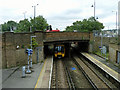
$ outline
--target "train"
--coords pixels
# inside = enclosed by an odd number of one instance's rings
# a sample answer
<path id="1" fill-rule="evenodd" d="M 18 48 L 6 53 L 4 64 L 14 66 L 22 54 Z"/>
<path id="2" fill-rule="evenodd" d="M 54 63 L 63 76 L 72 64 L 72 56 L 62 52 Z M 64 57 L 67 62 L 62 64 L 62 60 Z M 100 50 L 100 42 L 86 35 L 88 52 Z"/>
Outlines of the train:
<path id="1" fill-rule="evenodd" d="M 61 44 L 59 45 L 55 45 L 54 50 L 54 57 L 57 58 L 64 58 L 65 56 L 65 46 Z"/>

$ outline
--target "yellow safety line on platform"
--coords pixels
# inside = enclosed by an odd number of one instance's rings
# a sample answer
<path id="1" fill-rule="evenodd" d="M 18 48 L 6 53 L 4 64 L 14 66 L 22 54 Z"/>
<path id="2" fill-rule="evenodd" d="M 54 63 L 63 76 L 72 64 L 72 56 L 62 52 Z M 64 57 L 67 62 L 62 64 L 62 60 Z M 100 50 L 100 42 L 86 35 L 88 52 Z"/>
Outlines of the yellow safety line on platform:
<path id="1" fill-rule="evenodd" d="M 40 73 L 36 84 L 34 90 L 36 90 L 36 89 L 38 85 L 39 79 L 40 81 L 41 74 L 45 65 L 45 64 L 47 60 L 48 59 L 46 59 L 42 68 Z"/>
<path id="2" fill-rule="evenodd" d="M 104 64 L 101 64 L 113 72 L 117 74 L 119 73 L 115 71 Z M 86 52 L 86 55 L 90 57 L 96 61 L 96 62 L 101 63 L 101 62 L 96 59 L 88 54 Z"/>

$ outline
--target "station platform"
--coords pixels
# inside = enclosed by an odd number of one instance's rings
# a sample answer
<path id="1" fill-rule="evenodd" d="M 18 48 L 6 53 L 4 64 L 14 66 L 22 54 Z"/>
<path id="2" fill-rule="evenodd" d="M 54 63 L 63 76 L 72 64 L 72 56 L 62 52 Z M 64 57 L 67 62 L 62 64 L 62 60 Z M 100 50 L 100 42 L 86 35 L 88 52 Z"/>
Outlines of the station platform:
<path id="1" fill-rule="evenodd" d="M 120 83 L 120 69 L 112 64 L 109 63 L 105 61 L 106 60 L 96 55 L 87 53 L 80 53 L 83 55 L 87 58 L 93 63 L 98 66 L 98 67 L 104 71 L 118 82 Z"/>
<path id="2" fill-rule="evenodd" d="M 36 90 L 36 88 L 50 88 L 51 84 L 51 79 L 53 64 L 53 57 L 49 57 L 46 59 L 41 72 L 40 73 L 39 77 L 35 86 L 35 89 L 33 90 Z"/>
<path id="3" fill-rule="evenodd" d="M 8 89 L 13 90 L 21 89 L 25 90 L 23 89 L 27 90 L 25 89 L 36 90 L 34 89 L 38 90 L 35 88 L 49 88 L 50 86 L 51 80 L 50 76 L 51 78 L 52 70 L 52 62 L 53 64 L 52 60 L 53 61 L 52 57 L 47 57 L 49 58 L 45 59 L 44 63 L 33 64 L 33 70 L 32 68 L 33 72 L 30 74 L 26 74 L 26 77 L 24 78 L 22 78 L 22 67 L 18 67 L 7 69 L 3 69 L 2 72 L 2 90 L 10 90 Z"/>

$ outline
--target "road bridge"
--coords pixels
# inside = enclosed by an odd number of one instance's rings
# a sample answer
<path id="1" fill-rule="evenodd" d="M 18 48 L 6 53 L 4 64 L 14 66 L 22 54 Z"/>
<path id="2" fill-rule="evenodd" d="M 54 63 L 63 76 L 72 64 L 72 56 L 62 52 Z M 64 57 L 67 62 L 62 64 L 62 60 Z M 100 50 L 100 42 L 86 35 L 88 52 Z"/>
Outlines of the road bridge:
<path id="1" fill-rule="evenodd" d="M 44 50 L 45 50 L 44 46 L 47 45 L 51 45 L 51 44 L 53 45 L 57 43 L 65 43 L 69 45 L 69 44 L 73 42 L 77 42 L 81 43 L 80 46 L 83 44 L 84 48 L 86 45 L 88 49 L 87 49 L 90 53 L 92 49 L 91 47 L 92 47 L 93 36 L 92 36 L 93 34 L 92 33 L 82 32 L 48 32 L 34 31 L 36 32 L 24 33 L 20 33 L 6 32 L 2 34 L 2 48 L 3 54 L 2 58 L 3 68 L 7 67 L 11 67 L 19 65 L 22 65 L 26 63 L 27 65 L 27 55 L 25 53 L 25 49 L 29 47 L 30 47 L 31 40 L 31 36 L 37 36 L 35 37 L 37 44 L 38 42 L 38 45 L 37 49 L 34 50 L 33 56 L 32 59 L 33 57 L 33 62 L 41 61 L 44 60 Z M 87 44 L 87 45 L 84 44 L 88 43 Z"/>
<path id="2" fill-rule="evenodd" d="M 90 40 L 90 33 L 80 32 L 46 32 L 48 33 L 44 33 L 44 42 L 48 42 L 57 41 L 71 41 L 74 40 L 72 41 L 79 40 Z"/>

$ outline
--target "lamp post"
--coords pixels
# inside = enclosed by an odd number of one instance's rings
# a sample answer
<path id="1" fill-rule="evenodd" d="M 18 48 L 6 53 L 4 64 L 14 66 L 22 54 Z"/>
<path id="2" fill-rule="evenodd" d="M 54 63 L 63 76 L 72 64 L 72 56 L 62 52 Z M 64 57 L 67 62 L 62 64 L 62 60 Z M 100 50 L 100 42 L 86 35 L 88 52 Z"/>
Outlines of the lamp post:
<path id="1" fill-rule="evenodd" d="M 40 4 L 38 4 L 31 7 L 35 8 L 34 9 L 34 30 L 36 30 L 35 24 L 36 24 L 35 18 L 36 14 L 36 6 Z"/>
<path id="2" fill-rule="evenodd" d="M 96 4 L 95 0 L 94 0 L 94 4 L 90 7 L 94 7 L 94 17 L 94 21 L 97 21 L 95 19 L 98 19 L 98 17 L 96 17 Z M 95 24 L 94 26 L 94 31 L 95 29 Z"/>
<path id="3" fill-rule="evenodd" d="M 95 13 L 96 5 L 95 0 L 94 1 L 94 5 L 90 6 L 93 7 L 94 7 L 94 20 L 95 18 Z"/>
<path id="4" fill-rule="evenodd" d="M 96 7 L 95 0 L 94 0 L 94 4 L 90 7 L 94 7 L 94 22 L 95 20 L 95 16 L 96 18 L 95 13 L 95 9 Z M 95 25 L 94 23 L 93 32 L 93 34 L 94 40 L 92 41 L 95 42 Z M 94 47 L 94 43 L 93 44 Z M 94 51 L 94 48 L 93 49 Z"/>
<path id="5" fill-rule="evenodd" d="M 25 11 L 24 13 L 23 11 L 24 17 L 25 20 L 26 18 L 25 14 L 28 12 Z"/>

